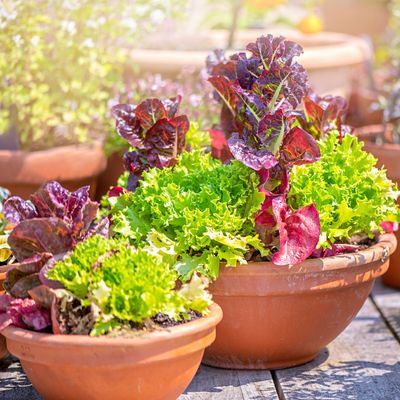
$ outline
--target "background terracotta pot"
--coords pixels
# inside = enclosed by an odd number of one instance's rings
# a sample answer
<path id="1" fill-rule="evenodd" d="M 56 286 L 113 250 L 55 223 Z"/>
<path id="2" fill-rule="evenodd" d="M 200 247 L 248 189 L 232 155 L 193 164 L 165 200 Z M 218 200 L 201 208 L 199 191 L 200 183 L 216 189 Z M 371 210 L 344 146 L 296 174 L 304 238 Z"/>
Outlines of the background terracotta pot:
<path id="1" fill-rule="evenodd" d="M 388 177 L 400 186 L 400 145 L 387 143 L 380 145 L 374 143 L 375 138 L 383 134 L 383 125 L 372 125 L 359 128 L 355 131 L 356 135 L 365 142 L 364 149 L 374 155 L 378 160 L 378 166 L 380 167 L 384 166 L 387 170 Z M 400 288 L 400 246 L 391 257 L 390 266 L 389 270 L 383 277 L 383 282 L 389 286 Z M 397 239 L 400 240 L 400 233 L 396 232 Z"/>
<path id="2" fill-rule="evenodd" d="M 242 369 L 272 369 L 290 367 L 310 361 L 329 343 L 339 335 L 353 319 L 365 301 L 371 290 L 375 278 L 381 275 L 387 270 L 389 262 L 389 254 L 395 250 L 396 242 L 394 235 L 382 235 L 378 244 L 360 252 L 322 259 L 309 259 L 297 266 L 276 266 L 271 263 L 251 263 L 233 268 L 222 268 L 218 279 L 210 288 L 214 299 L 222 308 L 224 315 L 223 321 L 217 328 L 217 339 L 205 352 L 204 363 L 211 366 Z"/>
<path id="3" fill-rule="evenodd" d="M 28 198 L 30 194 L 44 183 L 51 180 L 58 180 L 70 190 L 75 190 L 84 185 L 91 185 L 91 196 L 95 195 L 98 175 L 103 171 L 106 165 L 106 160 L 100 142 L 92 145 L 78 145 L 58 147 L 49 150 L 29 152 L 20 151 L 0 150 L 0 186 L 8 188 L 13 195 L 18 195 L 24 198 Z"/>
<path id="4" fill-rule="evenodd" d="M 352 77 L 357 74 L 363 69 L 366 62 L 371 59 L 372 53 L 366 41 L 360 38 L 344 34 L 329 32 L 324 32 L 308 35 L 293 30 L 287 31 L 269 29 L 259 30 L 255 29 L 238 31 L 236 35 L 236 41 L 233 48 L 243 50 L 248 42 L 254 42 L 257 37 L 270 33 L 284 36 L 298 43 L 303 46 L 304 52 L 299 59 L 300 63 L 306 68 L 309 74 L 311 84 L 316 92 L 322 94 L 332 94 L 345 96 L 349 93 Z M 228 30 L 214 30 L 191 37 L 188 35 L 184 37 L 175 37 L 173 33 L 168 37 L 176 46 L 177 42 L 182 49 L 186 46 L 188 50 L 165 50 L 165 36 L 161 40 L 156 35 L 154 39 L 155 46 L 163 42 L 164 48 L 144 49 L 136 49 L 132 51 L 132 60 L 138 68 L 140 73 L 160 73 L 163 77 L 174 78 L 188 66 L 193 70 L 199 70 L 205 67 L 205 62 L 208 52 L 215 48 L 225 48 L 228 36 Z M 235 51 L 227 51 L 228 55 Z"/>
<path id="5" fill-rule="evenodd" d="M 113 152 L 107 159 L 106 167 L 104 171 L 99 175 L 97 183 L 96 198 L 97 201 L 100 201 L 102 196 L 106 194 L 111 186 L 117 185 L 117 181 L 120 175 L 124 172 L 123 158 L 123 152 Z"/>
<path id="6" fill-rule="evenodd" d="M 215 340 L 215 328 L 223 316 L 219 306 L 215 304 L 211 306 L 211 314 L 206 317 L 178 326 L 161 331 L 148 333 L 135 338 L 113 338 L 70 335 L 53 335 L 33 332 L 13 327 L 6 328 L 3 333 L 6 338 L 9 351 L 20 359 L 23 368 L 33 385 L 46 400 L 75 400 L 80 399 L 101 400 L 105 399 L 120 400 L 134 399 L 139 400 L 175 400 L 189 384 L 197 370 L 204 352 L 204 348 Z"/>

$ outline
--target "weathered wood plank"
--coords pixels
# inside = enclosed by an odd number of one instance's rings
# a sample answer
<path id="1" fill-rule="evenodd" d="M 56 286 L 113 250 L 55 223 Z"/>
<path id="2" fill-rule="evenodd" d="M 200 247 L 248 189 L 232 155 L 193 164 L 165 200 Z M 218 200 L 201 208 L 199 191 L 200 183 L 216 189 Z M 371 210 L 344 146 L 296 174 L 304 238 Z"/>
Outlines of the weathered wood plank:
<path id="1" fill-rule="evenodd" d="M 344 332 L 312 363 L 302 366 L 285 370 L 275 371 L 286 400 L 394 400 L 400 400 L 400 346 L 385 324 L 369 298 L 356 318 Z"/>
<path id="2" fill-rule="evenodd" d="M 18 362 L 14 359 L 10 365 L 9 360 L 0 363 L 0 399 L 5 400 L 39 400 L 43 399 L 39 395 L 33 388 Z"/>
<path id="3" fill-rule="evenodd" d="M 179 400 L 276 400 L 278 399 L 270 371 L 244 371 L 226 370 L 204 366 L 201 366 L 195 378 L 183 395 L 179 397 Z"/>
<path id="4" fill-rule="evenodd" d="M 375 303 L 383 315 L 393 331 L 395 331 L 398 341 L 400 337 L 400 289 L 392 289 L 385 286 L 381 281 L 377 281 L 375 285 L 372 293 L 372 297 Z"/>

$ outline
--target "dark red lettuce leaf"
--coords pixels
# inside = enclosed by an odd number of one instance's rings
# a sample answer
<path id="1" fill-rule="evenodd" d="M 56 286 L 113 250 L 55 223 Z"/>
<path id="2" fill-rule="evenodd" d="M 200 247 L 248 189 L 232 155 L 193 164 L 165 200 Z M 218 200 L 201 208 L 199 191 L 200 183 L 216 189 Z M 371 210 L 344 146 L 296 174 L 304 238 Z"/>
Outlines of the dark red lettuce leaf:
<path id="1" fill-rule="evenodd" d="M 330 96 L 320 97 L 314 94 L 310 94 L 304 98 L 304 117 L 300 117 L 299 121 L 304 129 L 305 129 L 316 138 L 318 139 L 335 129 L 339 131 L 340 138 L 347 133 L 351 132 L 351 128 L 343 123 L 347 110 L 347 103 L 345 99 L 339 96 Z"/>
<path id="2" fill-rule="evenodd" d="M 59 254 L 64 253 L 73 247 L 74 243 L 70 228 L 62 219 L 52 217 L 50 218 L 35 218 L 28 220 L 24 220 L 13 229 L 8 239 L 8 243 L 11 248 L 14 255 L 18 261 L 43 253 Z"/>
<path id="3" fill-rule="evenodd" d="M 135 190 L 141 177 L 143 172 L 153 167 L 162 168 L 174 165 L 177 156 L 182 152 L 185 147 L 185 136 L 189 128 L 189 121 L 185 115 L 176 116 L 182 98 L 178 96 L 170 99 L 162 100 L 155 98 L 145 100 L 136 106 L 123 104 L 113 107 L 112 111 L 113 115 L 116 119 L 116 125 L 118 133 L 124 138 L 128 140 L 129 144 L 134 147 L 134 150 L 126 153 L 123 159 L 125 168 L 130 174 L 128 180 L 128 190 Z"/>
<path id="4" fill-rule="evenodd" d="M 225 136 L 221 131 L 214 129 L 210 129 L 209 134 L 210 132 L 211 144 L 211 153 L 214 158 L 218 159 L 224 163 L 230 161 L 233 157 L 231 152 L 229 148 L 228 142 Z"/>
<path id="5" fill-rule="evenodd" d="M 140 103 L 135 109 L 135 115 L 141 127 L 144 131 L 148 130 L 154 126 L 158 121 L 167 118 L 167 112 L 161 100 L 154 98 L 150 98 L 152 99 L 147 99 Z"/>
<path id="6" fill-rule="evenodd" d="M 225 53 L 222 49 L 217 49 L 211 52 L 210 52 L 206 59 L 207 72 L 211 75 L 215 76 L 219 75 L 227 77 L 228 79 L 235 80 L 236 78 L 236 67 L 234 61 L 230 60 L 225 57 Z"/>
<path id="7" fill-rule="evenodd" d="M 318 144 L 312 136 L 300 127 L 295 126 L 285 135 L 280 152 L 281 158 L 289 165 L 301 165 L 316 162 L 320 157 L 320 150 Z"/>
<path id="8" fill-rule="evenodd" d="M 318 213 L 314 204 L 302 208 L 294 212 L 289 210 L 283 196 L 279 196 L 272 199 L 272 208 L 279 230 L 279 250 L 273 255 L 272 260 L 275 265 L 296 265 L 311 256 L 318 242 L 320 234 L 320 223 Z"/>

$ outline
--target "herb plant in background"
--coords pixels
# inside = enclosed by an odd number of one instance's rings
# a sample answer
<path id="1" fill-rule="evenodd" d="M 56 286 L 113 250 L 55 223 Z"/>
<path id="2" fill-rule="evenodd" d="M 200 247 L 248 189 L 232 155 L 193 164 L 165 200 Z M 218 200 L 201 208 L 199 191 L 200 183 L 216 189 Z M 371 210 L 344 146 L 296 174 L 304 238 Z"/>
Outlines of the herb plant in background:
<path id="1" fill-rule="evenodd" d="M 87 0 L 40 0 L 33 2 L 18 0 L 6 0 L 1 3 L 0 24 L 0 46 L 3 56 L 0 62 L 0 135 L 13 130 L 17 134 L 19 147 L 25 150 L 47 149 L 64 144 L 88 142 L 93 139 L 103 139 L 110 131 L 108 99 L 121 90 L 124 65 L 127 59 L 129 43 L 120 44 L 122 36 L 133 42 L 177 10 L 179 1 L 151 1 L 137 0 L 131 2 L 103 0 L 99 1 Z"/>

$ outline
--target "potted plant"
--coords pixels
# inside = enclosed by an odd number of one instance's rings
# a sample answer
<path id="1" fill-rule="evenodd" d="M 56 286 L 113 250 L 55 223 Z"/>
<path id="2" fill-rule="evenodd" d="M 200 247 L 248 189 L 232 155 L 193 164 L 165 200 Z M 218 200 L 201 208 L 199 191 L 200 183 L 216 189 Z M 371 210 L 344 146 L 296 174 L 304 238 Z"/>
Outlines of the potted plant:
<path id="1" fill-rule="evenodd" d="M 106 161 L 103 151 L 103 141 L 112 130 L 110 122 L 108 100 L 121 89 L 126 67 L 126 50 L 118 44 L 122 35 L 134 41 L 151 27 L 145 20 L 150 15 L 171 7 L 172 2 L 154 2 L 150 5 L 143 4 L 139 10 L 138 4 L 127 5 L 123 0 L 111 0 L 72 2 L 57 1 L 50 3 L 43 1 L 34 3 L 6 1 L 2 4 L 0 45 L 4 61 L 0 66 L 0 185 L 10 188 L 11 193 L 27 197 L 43 183 L 50 180 L 59 180 L 73 191 L 84 184 L 90 184 L 93 197 L 96 190 L 97 176 L 104 170 Z"/>
<path id="2" fill-rule="evenodd" d="M 219 51 L 208 58 L 210 80 L 223 104 L 220 124 L 223 132 L 217 135 L 218 150 L 224 155 L 225 163 L 214 159 L 204 149 L 192 147 L 190 153 L 186 150 L 184 136 L 188 124 L 184 116 L 177 116 L 177 99 L 166 100 L 148 99 L 138 105 L 122 104 L 113 108 L 118 131 L 133 148 L 124 157 L 128 172 L 119 179 L 120 186 L 113 189 L 108 200 L 114 234 L 128 238 L 134 246 L 147 246 L 150 237 L 152 247 L 179 255 L 175 267 L 185 280 L 197 271 L 212 279 L 211 292 L 224 311 L 224 318 L 217 330 L 217 339 L 206 351 L 204 362 L 209 365 L 231 368 L 280 368 L 300 364 L 312 359 L 350 323 L 368 296 L 375 278 L 383 274 L 388 267 L 388 258 L 396 246 L 394 235 L 382 233 L 381 221 L 398 221 L 399 211 L 395 201 L 398 193 L 394 184 L 385 177 L 385 171 L 376 169 L 374 157 L 362 150 L 362 145 L 342 122 L 345 109 L 345 101 L 337 97 L 320 98 L 307 93 L 307 75 L 303 67 L 293 59 L 301 53 L 300 46 L 283 38 L 267 35 L 248 45 L 249 57 L 243 52 L 226 59 Z M 305 107 L 304 112 L 297 109 L 302 101 Z M 235 160 L 227 162 L 229 151 Z"/>
<path id="3" fill-rule="evenodd" d="M 82 399 L 86 398 L 145 399 L 174 399 L 182 393 L 193 377 L 201 361 L 204 350 L 215 338 L 215 327 L 222 317 L 221 309 L 211 302 L 211 297 L 205 288 L 207 281 L 195 274 L 189 281 L 181 282 L 176 270 L 172 268 L 176 257 L 172 253 L 151 247 L 135 248 L 124 238 L 108 238 L 108 218 L 97 218 L 98 205 L 88 198 L 89 187 L 84 187 L 72 193 L 56 182 L 51 182 L 35 192 L 27 203 L 18 197 L 11 197 L 5 204 L 5 213 L 8 219 L 15 224 L 8 241 L 17 262 L 8 272 L 5 284 L 8 294 L 0 296 L 0 329 L 6 338 L 9 351 L 18 357 L 31 382 L 44 398 Z"/>

